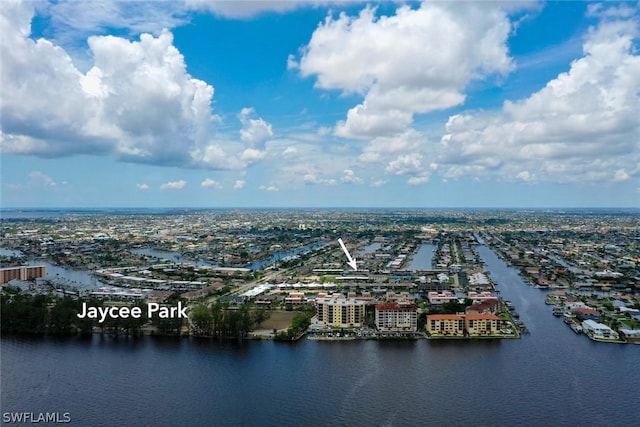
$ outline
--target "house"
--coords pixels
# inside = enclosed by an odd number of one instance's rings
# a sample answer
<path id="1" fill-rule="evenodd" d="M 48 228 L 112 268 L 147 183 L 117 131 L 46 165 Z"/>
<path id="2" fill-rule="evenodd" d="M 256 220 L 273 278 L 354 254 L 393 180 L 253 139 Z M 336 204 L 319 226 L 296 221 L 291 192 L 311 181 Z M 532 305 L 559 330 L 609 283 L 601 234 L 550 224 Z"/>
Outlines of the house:
<path id="1" fill-rule="evenodd" d="M 496 299 L 496 296 L 494 295 L 490 292 L 489 291 L 479 292 L 470 291 L 468 294 L 468 298 L 472 300 L 474 304 L 482 302 L 488 300 Z"/>
<path id="2" fill-rule="evenodd" d="M 592 308 L 584 307 L 577 307 L 570 310 L 573 315 L 581 321 L 589 319 L 594 320 L 598 320 L 601 314 L 596 310 Z"/>
<path id="3" fill-rule="evenodd" d="M 636 343 L 640 343 L 640 329 L 621 328 L 620 331 L 621 335 L 625 338 L 626 341 Z"/>
<path id="4" fill-rule="evenodd" d="M 607 326 L 590 319 L 582 321 L 582 326 L 583 330 L 591 339 L 619 339 L 618 333 Z"/>
<path id="5" fill-rule="evenodd" d="M 580 301 L 575 301 L 573 302 L 569 302 L 565 303 L 565 308 L 569 310 L 572 310 L 580 308 L 593 308 Z"/>
<path id="6" fill-rule="evenodd" d="M 499 312 L 500 304 L 498 298 L 491 298 L 493 299 L 488 299 L 471 305 L 466 308 L 465 313 L 468 314 L 495 314 Z"/>
<path id="7" fill-rule="evenodd" d="M 428 292 L 428 300 L 432 306 L 438 306 L 451 301 L 457 301 L 458 299 L 452 292 L 448 291 L 440 292 Z"/>

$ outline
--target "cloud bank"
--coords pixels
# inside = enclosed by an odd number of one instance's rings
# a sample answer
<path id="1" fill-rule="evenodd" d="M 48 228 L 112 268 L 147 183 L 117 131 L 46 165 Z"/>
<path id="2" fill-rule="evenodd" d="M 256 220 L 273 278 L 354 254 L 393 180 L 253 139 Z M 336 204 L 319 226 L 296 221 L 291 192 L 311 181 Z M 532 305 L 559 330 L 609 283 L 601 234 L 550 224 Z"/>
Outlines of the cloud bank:
<path id="1" fill-rule="evenodd" d="M 80 154 L 107 155 L 123 161 L 159 165 L 216 169 L 243 169 L 262 158 L 253 147 L 271 133 L 271 126 L 260 118 L 248 119 L 242 139 L 247 144 L 237 144 L 216 134 L 214 125 L 221 119 L 212 112 L 213 86 L 188 74 L 183 56 L 173 44 L 173 35 L 167 30 L 162 30 L 157 37 L 143 32 L 134 42 L 117 36 L 90 36 L 87 43 L 94 63 L 86 73 L 80 72 L 65 49 L 44 38 L 32 40 L 30 27 L 35 11 L 31 2 L 10 2 L 0 4 L 0 25 L 2 69 L 0 76 L 0 88 L 2 92 L 2 107 L 0 145 L 4 153 L 56 157 Z"/>

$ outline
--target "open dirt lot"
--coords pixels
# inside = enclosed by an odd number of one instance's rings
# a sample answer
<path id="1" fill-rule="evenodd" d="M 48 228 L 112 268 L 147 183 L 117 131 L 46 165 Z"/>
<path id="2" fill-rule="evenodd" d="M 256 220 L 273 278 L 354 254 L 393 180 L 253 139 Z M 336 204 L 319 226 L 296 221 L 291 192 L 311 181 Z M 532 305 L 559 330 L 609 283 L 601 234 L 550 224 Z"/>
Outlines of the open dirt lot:
<path id="1" fill-rule="evenodd" d="M 292 318 L 299 312 L 291 311 L 273 310 L 269 319 L 268 319 L 256 327 L 256 330 L 262 330 L 271 331 L 274 329 L 281 330 L 285 330 L 290 327 Z"/>

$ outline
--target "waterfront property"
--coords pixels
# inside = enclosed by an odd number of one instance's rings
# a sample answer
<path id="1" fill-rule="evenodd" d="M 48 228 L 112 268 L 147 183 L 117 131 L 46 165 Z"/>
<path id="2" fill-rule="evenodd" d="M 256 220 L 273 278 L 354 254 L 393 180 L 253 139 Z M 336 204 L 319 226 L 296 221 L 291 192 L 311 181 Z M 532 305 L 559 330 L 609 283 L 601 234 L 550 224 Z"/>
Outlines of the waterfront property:
<path id="1" fill-rule="evenodd" d="M 364 325 L 365 311 L 365 302 L 354 299 L 345 299 L 342 295 L 332 296 L 332 297 L 316 299 L 316 310 L 318 322 L 326 327 L 347 328 L 361 327 Z"/>
<path id="2" fill-rule="evenodd" d="M 4 284 L 14 280 L 31 281 L 40 278 L 45 277 L 46 273 L 46 267 L 42 265 L 36 266 L 22 266 L 14 267 L 0 268 L 0 284 Z"/>
<path id="3" fill-rule="evenodd" d="M 640 343 L 640 329 L 622 328 L 620 328 L 619 332 L 626 341 L 630 343 Z"/>
<path id="4" fill-rule="evenodd" d="M 496 297 L 491 299 L 487 299 L 469 306 L 465 310 L 467 314 L 497 314 L 500 310 L 500 301 Z"/>
<path id="5" fill-rule="evenodd" d="M 464 324 L 464 316 L 456 314 L 438 314 L 436 315 L 431 315 L 427 316 L 426 328 L 427 332 L 430 336 L 464 336 L 465 325 Z"/>
<path id="6" fill-rule="evenodd" d="M 618 340 L 619 336 L 617 332 L 613 330 L 608 326 L 590 319 L 582 321 L 582 325 L 583 331 L 591 338 L 596 340 L 600 339 L 611 340 Z"/>
<path id="7" fill-rule="evenodd" d="M 375 305 L 375 324 L 377 329 L 382 332 L 417 332 L 417 309 L 415 305 L 406 303 L 384 303 Z"/>
<path id="8" fill-rule="evenodd" d="M 469 335 L 491 335 L 497 332 L 500 319 L 494 314 L 465 314 L 465 323 Z"/>
<path id="9" fill-rule="evenodd" d="M 461 337 L 502 336 L 500 331 L 501 321 L 499 317 L 494 314 L 438 314 L 427 316 L 426 329 L 429 336 L 434 337 Z"/>

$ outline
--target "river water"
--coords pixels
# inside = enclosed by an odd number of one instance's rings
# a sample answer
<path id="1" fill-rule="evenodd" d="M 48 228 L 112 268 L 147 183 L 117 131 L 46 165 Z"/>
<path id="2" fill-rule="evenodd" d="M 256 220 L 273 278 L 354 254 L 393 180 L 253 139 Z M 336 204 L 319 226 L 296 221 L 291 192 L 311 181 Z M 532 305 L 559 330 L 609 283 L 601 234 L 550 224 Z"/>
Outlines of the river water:
<path id="1" fill-rule="evenodd" d="M 25 263 L 28 265 L 44 265 L 46 268 L 46 274 L 45 278 L 52 281 L 54 284 L 72 286 L 79 289 L 90 290 L 94 290 L 102 286 L 106 286 L 108 285 L 97 279 L 85 270 L 77 270 L 69 269 L 52 264 L 46 261 L 38 260 L 30 260 Z"/>
<path id="2" fill-rule="evenodd" d="M 432 262 L 435 251 L 438 246 L 431 244 L 421 244 L 417 251 L 414 254 L 410 262 L 407 267 L 407 269 L 412 271 L 423 270 L 428 270 L 432 269 Z"/>
<path id="3" fill-rule="evenodd" d="M 199 426 L 208 425 L 322 425 L 547 426 L 629 426 L 640 420 L 640 407 L 638 403 L 640 346 L 595 343 L 574 333 L 550 312 L 550 307 L 544 304 L 544 292 L 524 285 L 516 270 L 506 266 L 490 249 L 480 246 L 478 250 L 504 298 L 511 299 L 531 333 L 518 340 L 428 341 L 369 341 L 327 342 L 303 340 L 295 344 L 280 344 L 269 341 L 219 342 L 186 338 L 158 338 L 126 339 L 96 335 L 87 340 L 3 337 L 1 343 L 1 411 L 46 411 L 69 412 L 74 425 L 110 426 L 115 425 Z"/>
<path id="4" fill-rule="evenodd" d="M 138 255 L 144 255 L 151 256 L 162 259 L 166 260 L 173 263 L 191 263 L 199 267 L 219 267 L 219 265 L 211 264 L 203 261 L 190 259 L 183 256 L 178 252 L 172 251 L 166 251 L 150 248 L 138 248 L 136 249 L 132 249 L 131 252 Z"/>
<path id="5" fill-rule="evenodd" d="M 92 290 L 96 289 L 101 286 L 107 285 L 93 277 L 89 271 L 83 270 L 77 270 L 69 269 L 55 265 L 43 260 L 32 259 L 25 261 L 24 265 L 43 265 L 47 268 L 45 278 L 58 285 L 65 285 L 72 286 L 79 289 Z M 0 255 L 12 257 L 20 257 L 24 255 L 20 250 L 14 250 L 0 247 Z"/>
<path id="6" fill-rule="evenodd" d="M 306 254 L 326 246 L 327 243 L 319 242 L 294 249 L 290 251 L 274 252 L 268 259 L 259 260 L 242 267 L 254 270 L 258 270 L 274 264 L 284 259 L 298 255 Z M 159 258 L 172 262 L 181 263 L 192 263 L 200 267 L 220 267 L 219 265 L 211 264 L 203 261 L 195 260 L 182 256 L 179 252 L 171 251 L 165 251 L 149 248 L 134 249 L 130 252 L 137 254 L 153 256 Z"/>

